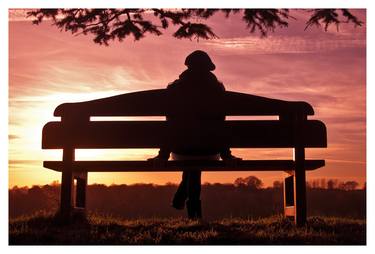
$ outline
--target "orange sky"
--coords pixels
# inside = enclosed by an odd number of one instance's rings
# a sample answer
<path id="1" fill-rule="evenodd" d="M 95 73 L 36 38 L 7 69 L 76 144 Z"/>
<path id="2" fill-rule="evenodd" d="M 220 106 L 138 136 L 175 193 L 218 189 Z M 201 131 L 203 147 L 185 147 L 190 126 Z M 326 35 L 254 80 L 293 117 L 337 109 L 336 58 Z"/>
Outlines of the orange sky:
<path id="1" fill-rule="evenodd" d="M 289 28 L 279 30 L 262 40 L 257 34 L 249 34 L 239 16 L 227 19 L 218 14 L 208 22 L 220 38 L 207 41 L 178 40 L 170 36 L 171 30 L 161 37 L 149 36 L 138 42 L 128 39 L 121 43 L 116 42 L 107 47 L 94 44 L 89 36 L 76 36 L 60 31 L 46 22 L 38 26 L 33 25 L 18 13 L 11 11 L 9 26 L 9 187 L 49 183 L 55 180 L 60 181 L 60 174 L 42 167 L 42 160 L 61 159 L 61 151 L 41 151 L 41 133 L 43 125 L 53 119 L 53 109 L 61 103 L 88 100 L 134 91 L 163 88 L 184 70 L 183 60 L 192 50 L 201 49 L 209 53 L 217 68 L 214 73 L 224 84 L 226 89 L 286 100 L 305 100 L 314 107 L 316 115 L 310 118 L 322 120 L 328 128 L 328 149 L 307 149 L 306 155 L 310 158 L 326 159 L 326 166 L 308 174 L 308 180 L 315 178 L 333 178 L 341 180 L 356 180 L 362 185 L 365 180 L 366 159 L 366 26 L 355 28 L 350 25 L 342 25 L 338 33 L 334 27 L 327 32 L 314 28 L 304 32 L 304 14 L 293 12 L 298 21 L 291 21 Z M 141 182 L 163 184 L 167 182 L 179 182 L 180 173 L 157 173 L 89 173 L 89 183 L 132 183 Z M 205 172 L 202 182 L 232 182 L 238 177 L 257 175 L 268 185 L 282 177 L 282 172 L 243 172 L 209 173 Z M 154 156 L 158 150 L 105 151 L 77 151 L 78 159 L 100 158 L 131 159 L 141 159 Z M 234 150 L 234 154 L 248 159 L 271 158 L 291 158 L 292 151 L 287 149 L 261 150 Z M 355 13 L 365 22 L 365 11 L 358 9 Z"/>

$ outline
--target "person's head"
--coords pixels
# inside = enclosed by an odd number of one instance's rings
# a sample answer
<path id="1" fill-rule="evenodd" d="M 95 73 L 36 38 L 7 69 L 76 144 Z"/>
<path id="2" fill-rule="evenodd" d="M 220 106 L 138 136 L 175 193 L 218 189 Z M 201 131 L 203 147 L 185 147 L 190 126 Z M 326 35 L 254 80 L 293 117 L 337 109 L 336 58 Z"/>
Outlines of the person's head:
<path id="1" fill-rule="evenodd" d="M 214 64 L 210 58 L 207 53 L 201 50 L 196 50 L 187 56 L 185 60 L 185 64 L 188 68 L 189 69 L 207 71 L 212 71 L 216 68 Z"/>

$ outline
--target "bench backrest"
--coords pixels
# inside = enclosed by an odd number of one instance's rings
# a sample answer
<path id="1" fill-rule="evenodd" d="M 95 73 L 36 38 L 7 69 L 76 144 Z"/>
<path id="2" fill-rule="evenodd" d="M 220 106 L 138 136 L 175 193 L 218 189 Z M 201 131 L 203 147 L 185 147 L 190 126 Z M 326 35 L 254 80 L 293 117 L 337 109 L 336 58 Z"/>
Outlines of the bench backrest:
<path id="1" fill-rule="evenodd" d="M 82 116 L 86 114 L 90 116 L 165 116 L 179 103 L 179 99 L 170 94 L 167 89 L 157 89 L 124 94 L 85 102 L 71 103 L 65 103 L 58 106 L 53 114 L 56 116 L 68 116 L 74 114 Z M 281 115 L 293 114 L 314 115 L 313 108 L 308 103 L 299 101 L 293 102 L 274 99 L 242 93 L 226 91 L 221 99 L 213 100 L 208 99 L 209 103 L 216 103 L 212 107 L 228 116 L 248 116 Z"/>
<path id="2" fill-rule="evenodd" d="M 180 147 L 187 143 L 194 146 L 217 148 L 228 146 L 234 148 L 270 148 L 295 147 L 297 143 L 306 147 L 327 147 L 326 127 L 322 122 L 315 120 L 307 120 L 307 115 L 315 114 L 312 108 L 307 102 L 290 102 L 234 92 L 225 92 L 221 98 L 212 101 L 208 100 L 208 106 L 228 116 L 258 116 L 273 115 L 280 116 L 280 120 L 259 120 L 227 121 L 221 126 L 216 126 L 208 123 L 199 126 L 199 131 L 191 132 L 191 126 L 181 126 L 178 131 L 170 127 L 166 121 L 90 121 L 90 116 L 163 116 L 173 113 L 170 109 L 183 109 L 183 105 L 176 107 L 182 101 L 177 101 L 164 89 L 125 94 L 86 102 L 60 104 L 56 109 L 53 115 L 62 117 L 62 122 L 51 122 L 46 124 L 43 129 L 42 148 L 47 149 L 60 149 L 68 147 L 79 148 L 158 148 L 162 146 Z"/>

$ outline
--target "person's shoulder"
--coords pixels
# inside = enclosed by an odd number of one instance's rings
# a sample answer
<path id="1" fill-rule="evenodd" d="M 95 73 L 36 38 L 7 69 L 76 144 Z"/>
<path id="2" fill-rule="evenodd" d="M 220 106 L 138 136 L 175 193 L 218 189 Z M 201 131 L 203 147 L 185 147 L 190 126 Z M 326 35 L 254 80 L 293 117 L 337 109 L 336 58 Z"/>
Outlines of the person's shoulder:
<path id="1" fill-rule="evenodd" d="M 176 80 L 172 82 L 167 85 L 167 89 L 172 89 L 177 87 L 181 82 L 181 80 L 180 79 L 176 79 Z"/>
<path id="2" fill-rule="evenodd" d="M 179 75 L 179 78 L 172 82 L 168 84 L 167 89 L 170 89 L 178 87 L 188 80 L 189 75 L 190 73 L 188 69 L 184 71 Z"/>
<path id="3" fill-rule="evenodd" d="M 215 84 L 215 86 L 220 88 L 218 89 L 225 91 L 225 87 L 223 83 L 222 82 L 218 80 L 215 74 L 211 72 L 209 72 L 209 78 L 213 84 L 214 82 Z"/>
<path id="4" fill-rule="evenodd" d="M 225 87 L 223 83 L 220 81 L 218 81 L 218 85 L 220 89 L 220 90 L 225 91 Z"/>

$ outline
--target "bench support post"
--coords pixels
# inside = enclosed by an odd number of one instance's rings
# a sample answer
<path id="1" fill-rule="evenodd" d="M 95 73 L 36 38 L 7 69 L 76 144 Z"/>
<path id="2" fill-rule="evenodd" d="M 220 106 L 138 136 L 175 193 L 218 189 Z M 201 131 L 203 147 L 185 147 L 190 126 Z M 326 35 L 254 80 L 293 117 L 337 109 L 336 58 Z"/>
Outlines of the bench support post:
<path id="1" fill-rule="evenodd" d="M 306 190 L 306 184 L 305 161 L 305 149 L 303 141 L 304 140 L 304 136 L 309 134 L 303 131 L 304 126 L 304 122 L 308 119 L 306 115 L 296 115 L 294 121 L 294 137 L 295 141 L 294 152 L 295 171 L 294 172 L 294 195 L 295 217 L 295 222 L 297 226 L 304 226 L 306 222 L 307 218 Z"/>
<path id="2" fill-rule="evenodd" d="M 63 153 L 63 157 L 64 167 L 62 170 L 61 191 L 60 200 L 60 214 L 62 218 L 63 221 L 68 222 L 71 216 L 73 205 L 73 195 L 72 197 L 74 184 L 73 179 L 72 164 L 74 160 L 74 148 L 70 147 L 68 148 L 64 148 Z"/>
<path id="3" fill-rule="evenodd" d="M 306 189 L 306 176 L 304 164 L 305 160 L 305 151 L 303 147 L 296 147 L 294 150 L 295 165 L 294 184 L 294 193 L 295 215 L 295 222 L 297 226 L 304 226 L 306 222 L 307 218 Z"/>
<path id="4" fill-rule="evenodd" d="M 294 170 L 287 172 L 289 174 L 284 179 L 284 217 L 294 217 L 295 224 L 298 226 L 305 226 L 307 219 L 306 189 L 305 153 L 305 149 L 303 141 L 304 139 L 303 135 L 309 135 L 303 131 L 304 123 L 307 119 L 307 115 L 293 115 L 291 116 L 282 116 L 281 120 L 285 121 L 289 119 L 293 121 L 293 131 L 295 143 L 294 148 L 293 154 L 295 166 Z"/>
<path id="5" fill-rule="evenodd" d="M 284 216 L 286 217 L 290 217 L 294 218 L 295 217 L 295 213 L 294 206 L 295 205 L 294 200 L 294 173 L 292 172 L 287 172 L 285 177 L 284 178 L 283 190 L 284 204 Z"/>
<path id="6" fill-rule="evenodd" d="M 75 206 L 79 208 L 86 208 L 86 195 L 87 177 L 87 172 L 82 172 L 80 173 L 75 173 L 75 176 L 74 176 L 77 182 L 76 187 L 76 191 Z"/>
<path id="7" fill-rule="evenodd" d="M 284 198 L 284 216 L 294 218 L 295 223 L 297 226 L 301 226 L 305 225 L 307 219 L 306 204 L 306 178 L 304 164 L 304 157 L 305 153 L 303 148 L 299 149 L 295 149 L 294 153 L 295 159 L 295 170 L 286 172 L 287 174 L 284 178 L 283 194 Z"/>

